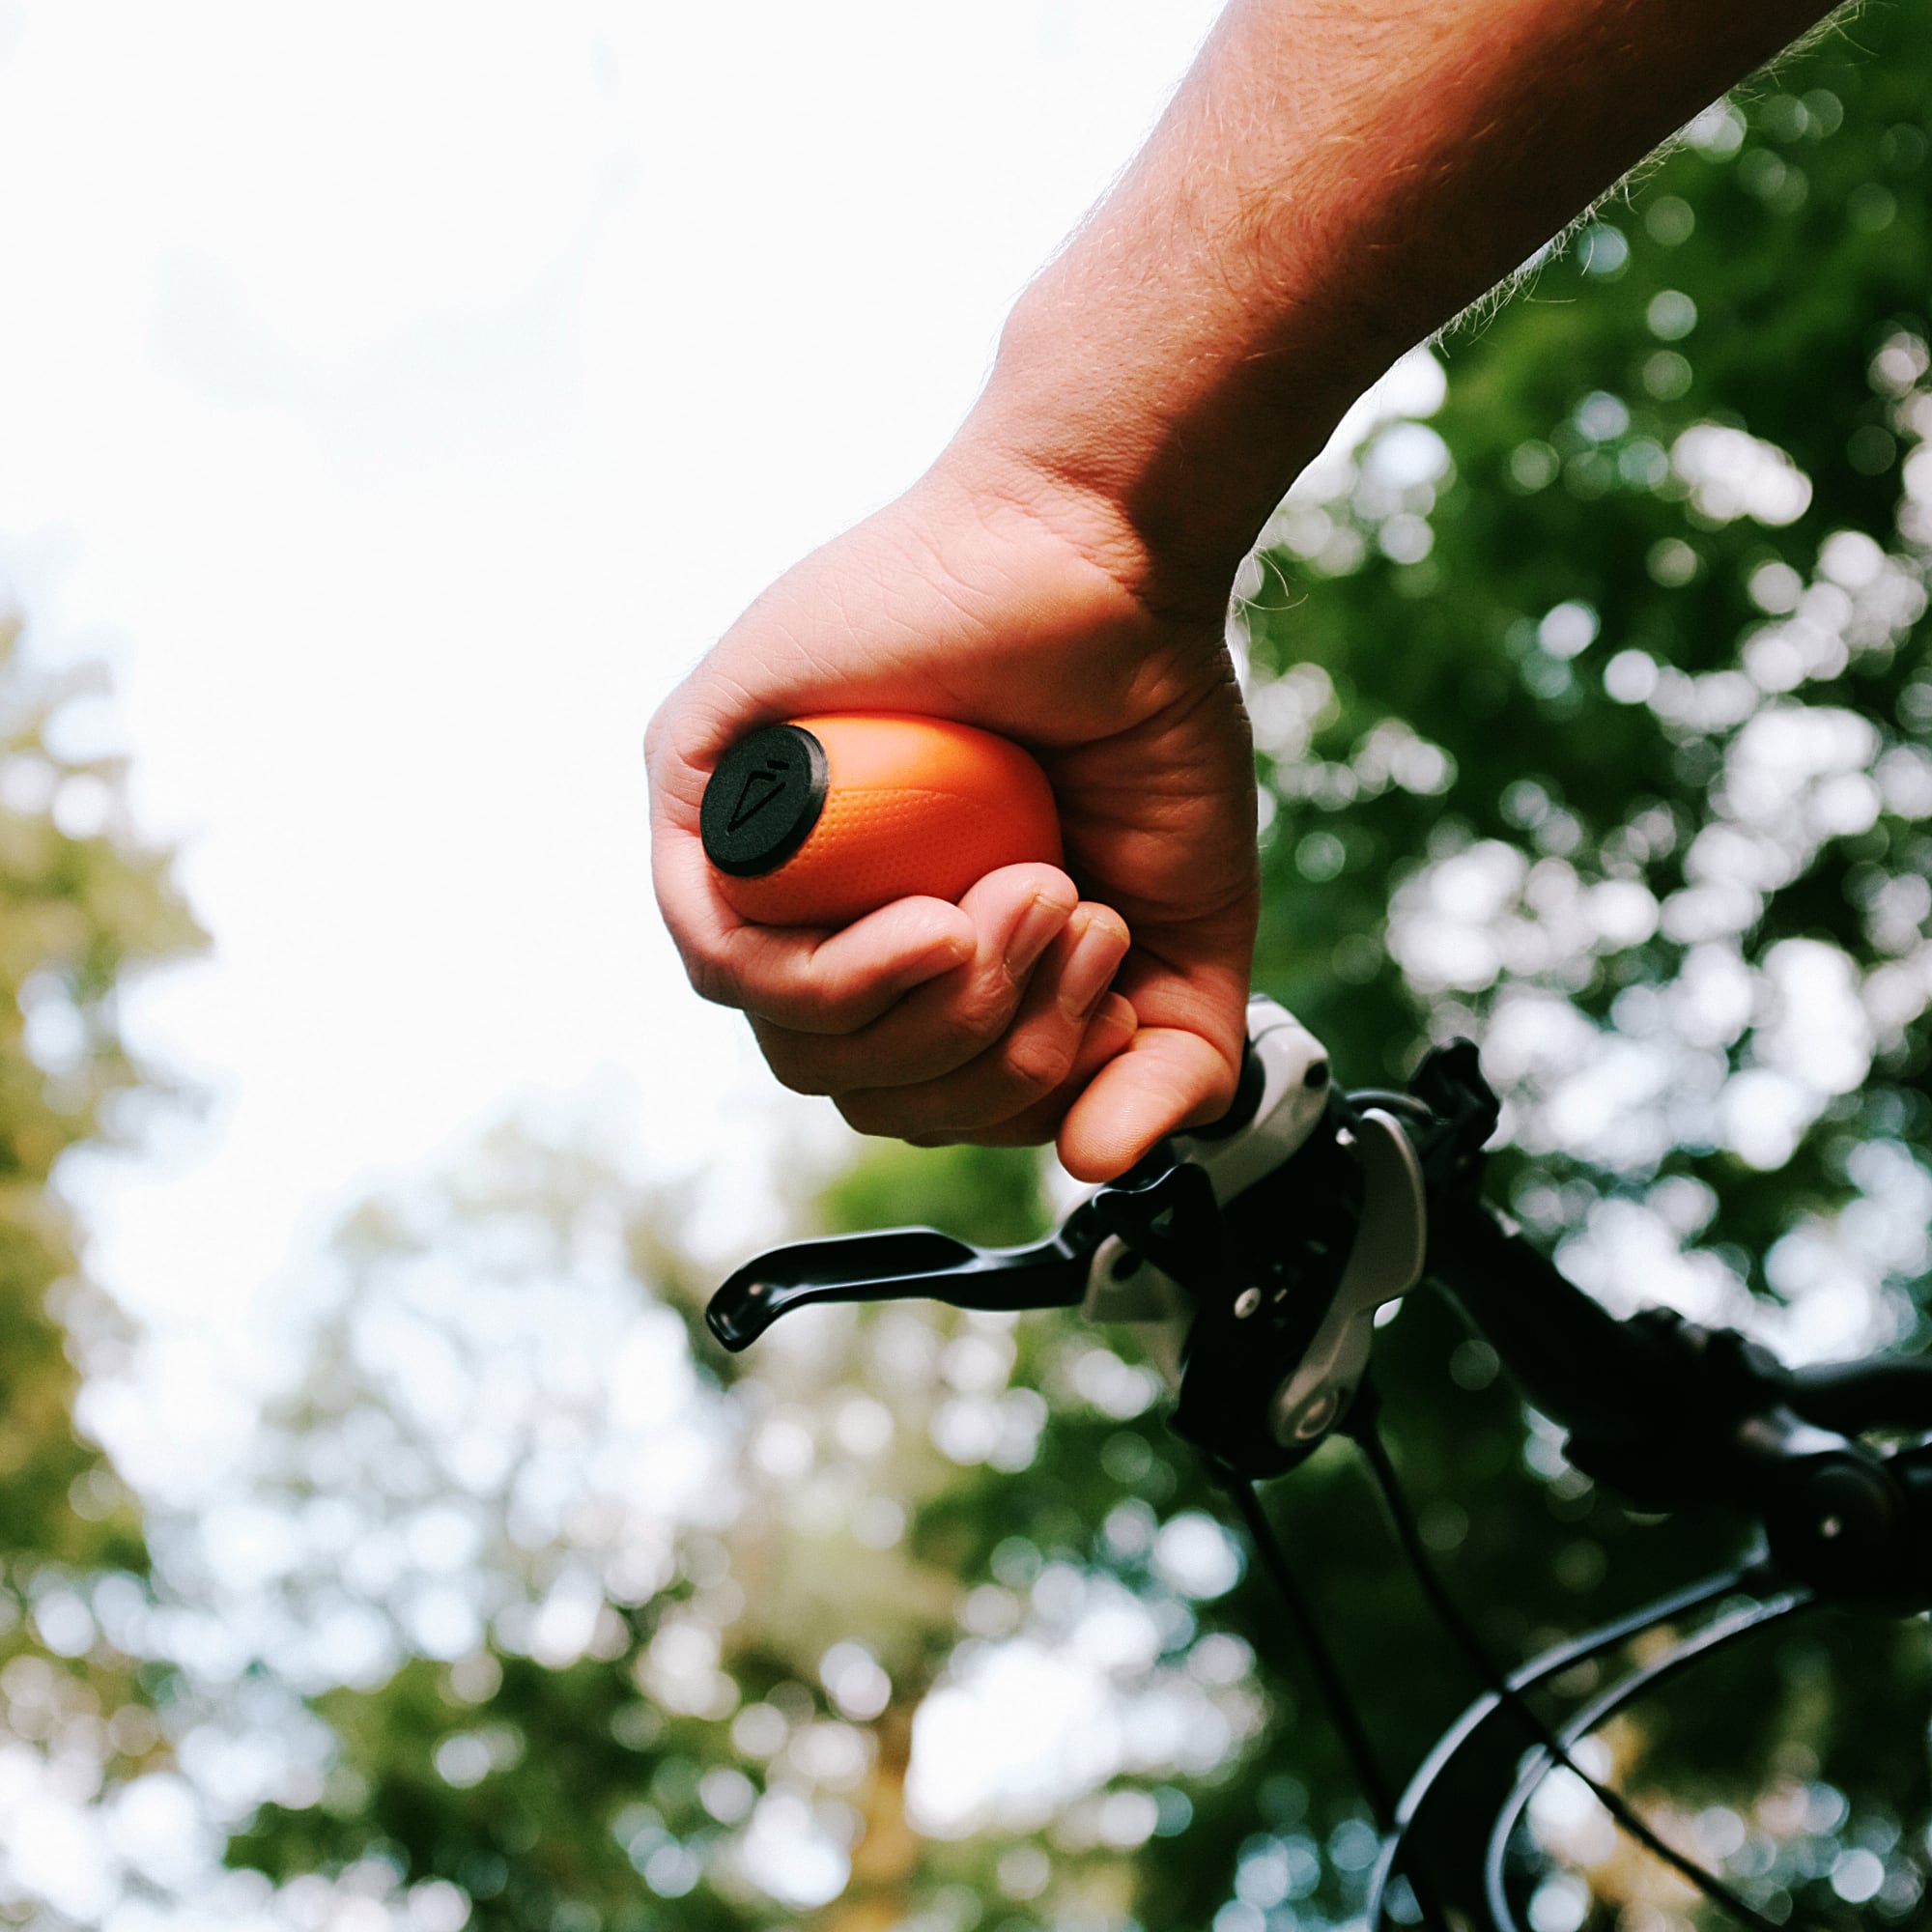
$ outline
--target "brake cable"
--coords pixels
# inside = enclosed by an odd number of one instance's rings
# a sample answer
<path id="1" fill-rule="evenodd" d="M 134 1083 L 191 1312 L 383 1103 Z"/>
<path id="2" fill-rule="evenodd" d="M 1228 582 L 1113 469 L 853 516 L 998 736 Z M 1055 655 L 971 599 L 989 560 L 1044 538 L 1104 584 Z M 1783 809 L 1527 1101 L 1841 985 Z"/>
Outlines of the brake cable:
<path id="1" fill-rule="evenodd" d="M 1293 1575 L 1285 1551 L 1251 1482 L 1232 1472 L 1216 1472 L 1240 1515 L 1255 1547 L 1293 1622 L 1334 1724 L 1353 1763 L 1356 1776 L 1379 1833 L 1386 1837 L 1395 1828 L 1397 1805 L 1360 1715 L 1306 1596 Z"/>
<path id="2" fill-rule="evenodd" d="M 1492 1661 L 1447 1590 L 1426 1550 L 1413 1514 L 1379 1432 L 1373 1384 L 1363 1383 L 1344 1432 L 1356 1443 L 1410 1569 L 1435 1615 L 1489 1691 L 1540 1746 L 1544 1768 L 1520 1786 L 1523 1804 L 1548 1770 L 1559 1764 L 1584 1783 L 1619 1828 L 1753 1932 L 1787 1932 L 1760 1914 L 1716 1875 L 1663 1840 L 1622 1796 L 1578 1765 L 1570 1748 L 1584 1733 L 1560 1735 L 1542 1719 Z M 1350 1693 L 1252 1484 L 1231 1472 L 1217 1470 L 1300 1637 L 1336 1729 L 1344 1744 L 1385 1846 L 1399 1844 L 1405 1826 Z M 1447 1922 L 1413 1864 L 1404 1872 L 1426 1924 L 1440 1927 Z M 1393 1858 L 1377 1889 L 1378 1922 L 1380 1894 L 1394 1874 Z M 1501 1885 L 1500 1853 L 1492 1839 L 1496 1887 Z M 1811 1600 L 1804 1591 L 1789 1607 Z M 1515 1932 L 1513 1917 L 1498 1922 Z M 1520 1805 L 1510 1816 L 1512 1830 Z"/>
<path id="3" fill-rule="evenodd" d="M 1536 1790 L 1558 1763 L 1577 1771 L 1569 1751 L 1590 1732 L 1662 1682 L 1721 1649 L 1760 1632 L 1764 1627 L 1811 1606 L 1816 1601 L 1813 1591 L 1800 1587 L 1745 1606 L 1681 1640 L 1662 1657 L 1636 1667 L 1615 1686 L 1582 1709 L 1557 1732 L 1543 1741 L 1493 1822 L 1486 1856 L 1485 1897 L 1499 1932 L 1519 1932 L 1504 1882 L 1507 1843 Z M 1752 1924 L 1769 1924 L 1706 1871 L 1646 1838 L 1646 1842 L 1702 1890 Z M 1607 1795 L 1592 1779 L 1584 1778 L 1602 1802 Z"/>
<path id="4" fill-rule="evenodd" d="M 1390 1518 L 1400 1546 L 1440 1624 L 1463 1652 L 1478 1677 L 1537 1742 L 1544 1755 L 1542 1769 L 1520 1785 L 1521 1804 L 1509 1814 L 1511 1829 L 1529 1796 L 1550 1769 L 1561 1764 L 1588 1789 L 1620 1829 L 1753 1932 L 1783 1932 L 1719 1877 L 1664 1841 L 1620 1794 L 1584 1770 L 1570 1749 L 1595 1723 L 1560 1733 L 1545 1722 L 1497 1667 L 1447 1590 L 1435 1565 L 1430 1560 L 1417 1523 L 1378 1429 L 1373 1403 L 1358 1429 L 1351 1416 L 1350 1430 Z M 1495 1876 L 1490 1903 L 1501 1895 L 1502 1864 L 1498 1840 L 1492 1838 L 1492 1867 Z M 1800 1591 L 1782 1605 L 1786 1611 L 1811 1602 L 1811 1592 Z M 1498 1922 L 1514 1932 L 1514 1919 L 1506 1918 Z"/>
<path id="5" fill-rule="evenodd" d="M 1520 1695 L 1536 1690 L 1578 1666 L 1620 1649 L 1646 1632 L 1732 1597 L 1747 1586 L 1758 1565 L 1735 1565 L 1571 1639 L 1557 1643 L 1507 1675 L 1504 1688 Z M 1513 1704 L 1500 1690 L 1492 1689 L 1479 1695 L 1439 1740 L 1411 1776 L 1398 1807 L 1394 1831 L 1384 1838 L 1369 1889 L 1365 1912 L 1368 1932 L 1382 1932 L 1387 1913 L 1387 1894 L 1399 1866 L 1408 1831 L 1438 1785 L 1446 1782 L 1459 1758 L 1480 1741 L 1481 1732 L 1501 1712 L 1515 1713 Z"/>
<path id="6" fill-rule="evenodd" d="M 1233 1472 L 1215 1471 L 1242 1518 L 1250 1539 L 1290 1613 L 1321 1690 L 1328 1714 L 1354 1765 L 1356 1778 L 1367 1800 L 1382 1843 L 1390 1843 L 1400 1832 L 1398 1808 L 1392 1790 L 1386 1783 L 1358 1709 L 1304 1593 L 1293 1577 L 1283 1547 L 1252 1483 Z M 1405 1874 L 1424 1924 L 1438 1932 L 1447 1932 L 1447 1918 L 1428 1883 L 1412 1868 Z"/>

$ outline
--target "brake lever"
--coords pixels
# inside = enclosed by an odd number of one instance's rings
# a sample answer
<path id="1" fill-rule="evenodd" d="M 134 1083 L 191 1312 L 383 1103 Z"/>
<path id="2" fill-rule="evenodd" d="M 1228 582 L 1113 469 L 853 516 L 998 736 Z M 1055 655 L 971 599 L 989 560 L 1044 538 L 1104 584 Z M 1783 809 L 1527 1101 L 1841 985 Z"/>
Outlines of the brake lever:
<path id="1" fill-rule="evenodd" d="M 1317 1343 L 1324 1381 L 1338 1369 L 1322 1320 L 1356 1235 L 1352 1211 L 1332 1194 L 1350 1190 L 1333 1167 L 1328 1062 L 1322 1046 L 1286 1009 L 1261 997 L 1250 1003 L 1248 1048 L 1235 1104 L 1222 1122 L 1161 1143 L 1130 1173 L 1099 1188 L 1047 1239 L 1024 1248 L 985 1249 L 924 1227 L 797 1242 L 748 1262 L 723 1284 L 705 1311 L 710 1330 L 726 1350 L 742 1351 L 790 1310 L 809 1305 L 927 1298 L 968 1309 L 1006 1311 L 1081 1306 L 1089 1320 L 1131 1327 L 1179 1398 L 1174 1425 L 1222 1462 L 1269 1474 L 1307 1453 L 1311 1434 L 1304 1424 L 1287 1444 L 1267 1435 L 1267 1404 L 1310 1342 Z M 1310 1212 L 1293 1176 L 1314 1181 L 1324 1229 L 1340 1208 L 1339 1242 L 1311 1241 L 1312 1266 L 1290 1335 L 1248 1321 L 1262 1301 L 1250 1278 L 1271 1247 L 1278 1217 Z M 1367 1316 L 1352 1299 L 1334 1319 L 1365 1328 Z M 1292 1293 L 1286 1272 L 1271 1274 L 1276 1300 Z M 1306 1148 L 1321 1177 L 1294 1159 Z"/>
<path id="2" fill-rule="evenodd" d="M 927 1298 L 964 1309 L 1009 1312 L 1078 1306 L 1089 1293 L 1094 1256 L 1108 1235 L 1128 1236 L 1178 1279 L 1199 1280 L 1204 1254 L 1208 1267 L 1225 1267 L 1218 1211 L 1208 1177 L 1162 1144 L 1128 1176 L 1102 1187 L 1071 1214 L 1056 1234 L 1036 1244 L 1003 1249 L 986 1249 L 929 1228 L 912 1227 L 800 1241 L 763 1254 L 733 1272 L 712 1296 L 704 1317 L 714 1336 L 728 1351 L 741 1352 L 791 1309 L 810 1305 Z"/>
<path id="3" fill-rule="evenodd" d="M 1034 1245 L 1003 1249 L 985 1249 L 928 1228 L 907 1228 L 801 1241 L 766 1253 L 735 1271 L 712 1296 L 705 1320 L 716 1339 L 729 1351 L 741 1351 L 761 1336 L 779 1317 L 799 1306 L 926 1298 L 976 1311 L 1016 1311 L 1075 1306 L 1086 1293 L 1091 1260 L 1104 1234 L 1085 1207 L 1074 1211 L 1057 1234 Z"/>
<path id="4" fill-rule="evenodd" d="M 734 1353 L 748 1348 L 782 1314 L 806 1305 L 927 1297 L 966 1308 L 1006 1311 L 1077 1306 L 1086 1300 L 1109 1319 L 1142 1320 L 1173 1346 L 1158 1348 L 1179 1379 L 1177 1326 L 1184 1333 L 1186 1313 L 1159 1295 L 1154 1267 L 1132 1280 L 1128 1245 L 1109 1228 L 1152 1227 L 1185 1194 L 1188 1237 L 1221 1241 L 1213 1196 L 1231 1196 L 1268 1172 L 1309 1133 L 1321 1107 L 1327 1075 L 1326 1055 L 1293 1018 L 1271 1003 L 1257 1000 L 1250 1009 L 1251 1046 L 1236 1106 L 1224 1123 L 1174 1146 L 1163 1142 L 1136 1170 L 1075 1209 L 1055 1235 L 1031 1246 L 987 1250 L 927 1228 L 907 1228 L 797 1242 L 758 1257 L 736 1270 L 712 1296 L 705 1321 L 720 1343 Z M 1213 1184 L 1204 1205 L 1198 1180 L 1201 1166 L 1209 1170 Z M 1176 1246 L 1168 1256 L 1182 1276 L 1194 1272 Z M 1265 1113 L 1257 1132 L 1246 1132 L 1259 1108 Z"/>

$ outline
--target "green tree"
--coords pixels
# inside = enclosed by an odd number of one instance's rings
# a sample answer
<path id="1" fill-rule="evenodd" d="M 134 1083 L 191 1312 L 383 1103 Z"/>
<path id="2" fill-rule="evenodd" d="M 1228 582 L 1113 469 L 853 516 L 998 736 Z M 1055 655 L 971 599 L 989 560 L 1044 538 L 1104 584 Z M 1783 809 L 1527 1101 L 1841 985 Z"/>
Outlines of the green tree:
<path id="1" fill-rule="evenodd" d="M 1300 484 L 1272 526 L 1246 612 L 1271 818 L 1262 980 L 1318 1028 L 1355 1080 L 1404 1073 L 1424 1037 L 1472 1034 L 1507 1101 L 1501 1193 L 1583 1282 L 1620 1309 L 1662 1295 L 1697 1318 L 1747 1325 L 1795 1356 L 1922 1345 L 1926 1211 L 1928 758 L 1924 610 L 1932 505 L 1925 40 L 1909 9 L 1873 9 L 1699 121 L 1634 191 L 1601 208 L 1563 257 L 1532 268 L 1517 298 L 1443 345 L 1440 408 L 1422 384 Z M 1737 1813 L 1740 1867 L 1830 1913 L 1832 1858 L 1775 1793 L 1808 1778 L 1846 1792 L 1863 1851 L 1839 1889 L 1883 1917 L 1909 1918 L 1923 1891 L 1923 1659 L 1908 1629 L 1872 1619 L 1767 1649 L 1662 1707 L 1625 1744 L 1636 1780 Z M 1631 1601 L 1723 1548 L 1718 1525 L 1640 1528 L 1513 1423 L 1508 1406 L 1449 1387 L 1484 1368 L 1423 1308 L 1398 1322 L 1385 1367 L 1397 1437 L 1466 1601 L 1509 1606 L 1525 1631 L 1571 1626 L 1596 1603 Z M 1605 1851 L 1597 1887 L 1608 1901 L 1682 1903 L 1653 1869 Z M 1405 1676 L 1380 1720 L 1411 1748 L 1452 1703 Z M 1348 1537 L 1314 1483 L 1290 1500 L 1301 1535 Z M 1351 1586 L 1369 1554 L 1335 1564 L 1337 1604 L 1375 1617 Z M 1523 1453 L 1552 1478 L 1544 1506 L 1522 1493 Z"/>
<path id="2" fill-rule="evenodd" d="M 128 1143 L 134 1100 L 165 1089 L 131 1054 L 121 1029 L 117 997 L 137 974 L 192 951 L 202 938 L 169 876 L 167 855 L 144 845 L 128 828 L 118 763 L 62 751 L 64 707 L 99 690 L 96 674 L 54 677 L 32 667 L 17 617 L 0 615 L 0 1742 L 26 1751 L 31 1790 L 83 1804 L 101 1786 L 164 1763 L 167 1750 L 154 1706 L 166 1675 L 148 1662 L 149 1557 L 134 1498 L 96 1445 L 75 1430 L 74 1407 L 83 1366 L 105 1366 L 126 1341 L 117 1312 L 85 1272 L 82 1238 L 57 1183 L 61 1158 L 74 1149 Z M 0 1876 L 0 1912 L 18 1917 L 42 1902 L 88 1918 L 113 1895 L 106 1869 L 66 1870 L 22 1839 Z"/>

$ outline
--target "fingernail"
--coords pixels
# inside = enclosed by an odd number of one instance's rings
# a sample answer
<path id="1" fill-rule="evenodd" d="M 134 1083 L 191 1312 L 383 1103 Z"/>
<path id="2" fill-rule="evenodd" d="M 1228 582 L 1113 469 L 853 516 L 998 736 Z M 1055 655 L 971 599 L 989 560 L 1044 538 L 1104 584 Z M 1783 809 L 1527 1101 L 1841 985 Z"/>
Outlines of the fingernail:
<path id="1" fill-rule="evenodd" d="M 1084 1018 L 1106 992 L 1126 951 L 1122 932 L 1113 923 L 1085 916 L 1061 979 L 1058 996 L 1063 1011 L 1072 1018 Z"/>
<path id="2" fill-rule="evenodd" d="M 1026 972 L 1034 966 L 1047 946 L 1067 923 L 1070 908 L 1048 898 L 1036 895 L 1016 923 L 1006 949 L 1006 962 L 1009 971 L 1015 974 Z"/>

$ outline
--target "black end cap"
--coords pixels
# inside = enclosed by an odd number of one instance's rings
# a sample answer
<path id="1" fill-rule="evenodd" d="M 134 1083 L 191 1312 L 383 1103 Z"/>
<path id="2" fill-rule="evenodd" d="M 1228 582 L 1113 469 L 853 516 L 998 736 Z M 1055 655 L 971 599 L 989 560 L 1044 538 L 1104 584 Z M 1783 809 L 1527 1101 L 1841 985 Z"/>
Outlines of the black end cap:
<path id="1" fill-rule="evenodd" d="M 700 808 L 700 833 L 706 855 L 716 868 L 733 877 L 758 876 L 776 869 L 801 847 L 817 822 L 827 796 L 829 765 L 822 744 L 809 731 L 789 723 L 759 728 L 727 750 L 706 785 Z"/>

